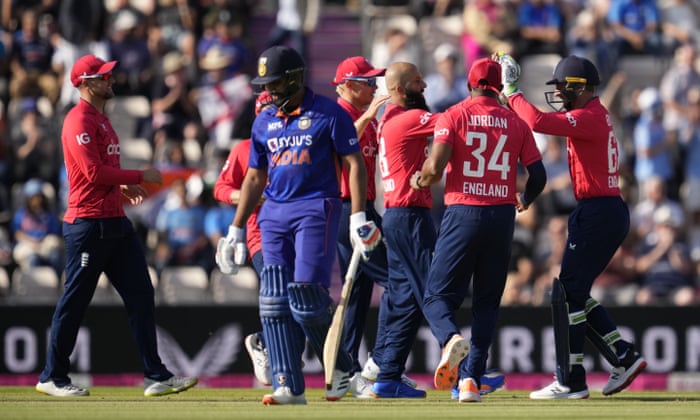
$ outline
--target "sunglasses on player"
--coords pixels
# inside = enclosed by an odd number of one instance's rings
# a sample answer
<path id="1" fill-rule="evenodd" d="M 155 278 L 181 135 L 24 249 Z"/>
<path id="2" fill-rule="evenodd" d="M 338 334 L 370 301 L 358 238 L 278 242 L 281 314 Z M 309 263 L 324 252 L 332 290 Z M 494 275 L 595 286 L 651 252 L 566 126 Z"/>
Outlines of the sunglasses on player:
<path id="1" fill-rule="evenodd" d="M 347 78 L 344 80 L 348 81 L 352 81 L 363 82 L 369 87 L 372 88 L 377 86 L 377 83 L 376 78 Z"/>
<path id="2" fill-rule="evenodd" d="M 111 79 L 112 77 L 112 73 L 110 72 L 108 73 L 100 74 L 85 76 L 80 76 L 81 79 L 98 79 L 103 81 L 107 81 Z"/>

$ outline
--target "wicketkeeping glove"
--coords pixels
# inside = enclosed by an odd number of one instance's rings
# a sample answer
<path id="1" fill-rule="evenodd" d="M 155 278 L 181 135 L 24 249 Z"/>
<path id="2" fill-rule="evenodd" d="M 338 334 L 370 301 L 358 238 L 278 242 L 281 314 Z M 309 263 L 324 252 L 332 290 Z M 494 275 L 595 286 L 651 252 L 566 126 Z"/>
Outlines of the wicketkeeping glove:
<path id="1" fill-rule="evenodd" d="M 367 221 L 365 212 L 360 212 L 350 215 L 350 238 L 353 247 L 360 247 L 362 252 L 362 257 L 366 262 L 369 258 L 370 254 L 379 244 L 382 238 L 381 232 L 373 221 Z"/>
<path id="2" fill-rule="evenodd" d="M 498 61 L 502 69 L 502 82 L 504 86 L 502 92 L 507 97 L 508 97 L 521 92 L 519 89 L 517 84 L 520 76 L 520 67 L 516 60 L 511 56 L 502 52 L 495 53 L 495 60 Z"/>
<path id="3" fill-rule="evenodd" d="M 239 266 L 245 263 L 247 256 L 247 250 L 245 242 L 245 230 L 234 226 L 230 226 L 226 238 L 220 238 L 217 244 L 217 249 L 215 259 L 217 265 L 222 273 L 227 274 L 236 274 Z"/>

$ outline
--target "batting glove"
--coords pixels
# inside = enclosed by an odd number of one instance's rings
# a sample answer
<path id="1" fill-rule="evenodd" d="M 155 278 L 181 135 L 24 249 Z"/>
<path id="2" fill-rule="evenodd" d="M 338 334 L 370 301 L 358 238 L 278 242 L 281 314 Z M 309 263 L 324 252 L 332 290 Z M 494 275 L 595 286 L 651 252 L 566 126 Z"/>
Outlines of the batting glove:
<path id="1" fill-rule="evenodd" d="M 234 226 L 230 226 L 226 238 L 220 238 L 217 244 L 217 249 L 215 259 L 217 265 L 222 273 L 227 274 L 236 274 L 239 266 L 245 263 L 247 256 L 247 249 L 245 243 L 245 230 Z"/>
<path id="2" fill-rule="evenodd" d="M 508 97 L 521 92 L 519 89 L 517 84 L 520 76 L 520 67 L 516 60 L 511 56 L 502 52 L 498 52 L 495 59 L 501 65 L 502 71 L 502 82 L 504 86 L 502 92 L 507 97 Z"/>
<path id="3" fill-rule="evenodd" d="M 375 221 L 367 221 L 365 212 L 360 212 L 350 215 L 350 236 L 353 247 L 360 247 L 364 261 L 368 261 L 371 251 L 377 247 L 382 238 L 381 232 L 374 222 Z"/>

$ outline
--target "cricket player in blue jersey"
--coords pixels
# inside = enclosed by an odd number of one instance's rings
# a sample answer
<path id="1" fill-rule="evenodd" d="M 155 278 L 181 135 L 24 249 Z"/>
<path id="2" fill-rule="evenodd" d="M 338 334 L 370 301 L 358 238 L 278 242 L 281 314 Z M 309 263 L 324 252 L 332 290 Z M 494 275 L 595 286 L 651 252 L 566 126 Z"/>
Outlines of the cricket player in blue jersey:
<path id="1" fill-rule="evenodd" d="M 341 214 L 340 183 L 341 165 L 347 165 L 351 195 L 350 235 L 355 247 L 360 247 L 366 259 L 381 239 L 381 233 L 373 221 L 367 221 L 365 214 L 367 175 L 352 119 L 334 100 L 315 93 L 303 84 L 305 64 L 298 52 L 285 46 L 276 46 L 263 51 L 258 60 L 257 76 L 252 83 L 263 87 L 271 96 L 274 105 L 265 109 L 256 119 L 252 128 L 249 168 L 243 183 L 237 212 L 226 238 L 227 246 L 219 247 L 218 262 L 222 271 L 229 272 L 246 261 L 244 226 L 264 191 L 265 199 L 258 217 L 262 238 L 264 268 L 261 273 L 260 314 L 265 342 L 268 350 L 274 392 L 263 397 L 263 404 L 306 404 L 305 386 L 301 363 L 305 339 L 309 342 L 317 355 L 322 355 L 325 338 L 331 322 L 331 298 L 328 291 L 336 254 L 336 245 Z M 338 356 L 332 387 L 326 391 L 326 400 L 333 401 L 342 398 L 348 390 L 352 360 L 348 354 L 341 351 Z"/>

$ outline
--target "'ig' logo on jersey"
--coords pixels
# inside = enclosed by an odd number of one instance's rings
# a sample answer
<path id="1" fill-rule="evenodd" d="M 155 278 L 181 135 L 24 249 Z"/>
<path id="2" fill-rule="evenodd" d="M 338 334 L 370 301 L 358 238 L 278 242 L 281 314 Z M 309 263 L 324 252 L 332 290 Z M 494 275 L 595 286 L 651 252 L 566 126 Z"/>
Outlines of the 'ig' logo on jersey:
<path id="1" fill-rule="evenodd" d="M 84 132 L 77 135 L 76 134 L 76 139 L 79 145 L 84 145 L 90 143 L 91 139 L 88 133 Z"/>

